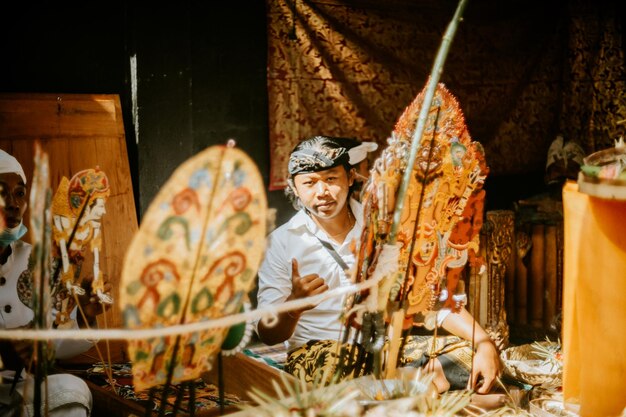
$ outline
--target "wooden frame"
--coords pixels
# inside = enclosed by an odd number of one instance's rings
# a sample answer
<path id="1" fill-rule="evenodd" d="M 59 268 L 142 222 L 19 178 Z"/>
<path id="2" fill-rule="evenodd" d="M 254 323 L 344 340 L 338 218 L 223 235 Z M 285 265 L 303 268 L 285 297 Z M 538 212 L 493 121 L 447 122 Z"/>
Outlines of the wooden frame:
<path id="1" fill-rule="evenodd" d="M 231 394 L 237 395 L 242 401 L 252 401 L 248 393 L 253 387 L 271 396 L 277 395 L 271 382 L 275 381 L 281 384 L 281 374 L 288 381 L 292 383 L 296 381 L 292 375 L 266 364 L 259 360 L 250 357 L 242 353 L 238 353 L 232 356 L 223 356 L 223 374 L 225 391 Z M 218 385 L 218 369 L 216 364 L 212 370 L 202 378 L 207 382 Z"/>
<path id="2" fill-rule="evenodd" d="M 69 177 L 83 169 L 99 166 L 108 176 L 112 193 L 106 204 L 107 213 L 103 216 L 103 249 L 99 267 L 109 279 L 113 288 L 114 305 L 106 314 L 106 323 L 108 328 L 121 327 L 122 322 L 120 313 L 118 288 L 124 256 L 138 225 L 130 172 L 120 101 L 118 95 L 62 94 L 38 94 L 2 93 L 0 97 L 0 148 L 15 156 L 23 166 L 28 182 L 32 177 L 34 149 L 34 141 L 40 141 L 43 150 L 49 154 L 51 187 L 54 192 L 63 176 Z M 123 362 L 127 360 L 125 342 L 115 341 L 110 343 L 112 362 Z M 71 362 L 91 363 L 99 359 L 94 348 Z M 91 268 L 91 256 L 87 254 L 83 269 L 88 272 Z M 100 327 L 104 327 L 104 317 L 100 314 L 98 321 Z M 24 220 L 28 226 L 28 212 Z"/>

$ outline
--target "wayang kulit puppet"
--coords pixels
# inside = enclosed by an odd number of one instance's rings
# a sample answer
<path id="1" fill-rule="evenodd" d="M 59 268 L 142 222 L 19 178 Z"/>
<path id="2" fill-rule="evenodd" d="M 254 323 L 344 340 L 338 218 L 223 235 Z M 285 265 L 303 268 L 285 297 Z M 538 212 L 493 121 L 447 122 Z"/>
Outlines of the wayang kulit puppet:
<path id="1" fill-rule="evenodd" d="M 63 176 L 54 197 L 52 205 L 53 217 L 52 235 L 54 246 L 54 259 L 53 278 L 55 285 L 53 292 L 58 312 L 54 323 L 59 327 L 65 327 L 70 321 L 69 315 L 75 305 L 75 296 L 84 294 L 82 270 L 86 249 L 93 255 L 93 277 L 91 281 L 92 293 L 98 297 L 100 302 L 109 304 L 114 301 L 104 290 L 104 282 L 100 265 L 100 254 L 102 246 L 102 217 L 106 212 L 105 203 L 110 194 L 109 181 L 103 170 L 96 168 L 79 171 L 69 180 Z"/>
<path id="2" fill-rule="evenodd" d="M 429 313 L 438 305 L 457 311 L 465 304 L 462 272 L 468 262 L 479 268 L 484 265 L 484 260 L 478 255 L 479 235 L 482 224 L 484 197 L 483 183 L 488 172 L 482 146 L 471 139 L 457 99 L 440 83 L 435 91 L 407 189 L 406 198 L 397 232 L 398 261 L 397 271 L 379 282 L 378 287 L 356 298 L 361 301 L 376 296 L 376 304 L 370 300 L 364 302 L 374 305 L 388 322 L 392 313 L 400 309 L 404 311 L 404 328 L 425 322 Z M 362 237 L 357 266 L 357 281 L 368 279 L 377 265 L 383 244 L 389 239 L 398 189 L 407 166 L 407 160 L 417 120 L 424 99 L 425 89 L 416 98 L 398 120 L 387 146 L 375 163 L 363 195 L 364 218 L 369 220 Z"/>
<path id="3" fill-rule="evenodd" d="M 125 257 L 121 288 L 122 309 L 125 326 L 134 329 L 174 326 L 213 319 L 240 312 L 254 283 L 254 278 L 264 252 L 267 204 L 262 179 L 254 162 L 243 152 L 231 146 L 213 146 L 199 153 L 181 165 L 162 188 L 149 207 Z M 165 393 L 169 385 L 193 380 L 212 368 L 214 359 L 222 346 L 229 328 L 213 328 L 203 331 L 171 335 L 145 340 L 129 340 L 129 355 L 133 365 L 133 382 L 136 392 L 163 384 Z"/>

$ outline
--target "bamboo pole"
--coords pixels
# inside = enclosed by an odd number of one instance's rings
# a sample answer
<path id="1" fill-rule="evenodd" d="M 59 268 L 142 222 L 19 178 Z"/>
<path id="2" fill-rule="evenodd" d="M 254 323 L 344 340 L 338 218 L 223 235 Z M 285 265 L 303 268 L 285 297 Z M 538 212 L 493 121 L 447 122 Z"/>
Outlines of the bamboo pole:
<path id="1" fill-rule="evenodd" d="M 438 51 L 433 65 L 415 129 L 412 139 L 410 152 L 403 178 L 397 196 L 390 236 L 390 244 L 396 244 L 398 228 L 401 222 L 401 215 L 403 210 L 405 197 L 407 192 L 416 158 L 420 145 L 421 140 L 436 88 L 440 79 L 449 50 L 459 24 L 462 19 L 463 12 L 467 4 L 467 0 L 460 0 L 454 15 L 447 28 Z"/>
<path id="2" fill-rule="evenodd" d="M 429 78 L 426 90 L 412 139 L 410 153 L 402 180 L 397 195 L 390 235 L 388 244 L 396 245 L 398 230 L 404 205 L 404 201 L 411 179 L 413 169 L 425 127 L 427 118 L 439 80 L 443 72 L 444 64 L 463 13 L 468 0 L 460 0 L 458 4 L 454 15 L 447 28 L 436 56 Z M 395 334 L 390 341 L 389 346 L 390 352 L 401 352 L 405 343 L 405 335 L 399 337 Z M 392 360 L 385 369 L 387 375 L 394 375 L 397 362 Z M 404 305 L 393 313 L 395 317 L 404 316 L 405 312 Z M 417 210 L 416 227 L 419 222 L 420 209 Z M 421 207 L 423 197 L 422 193 L 418 207 Z"/>

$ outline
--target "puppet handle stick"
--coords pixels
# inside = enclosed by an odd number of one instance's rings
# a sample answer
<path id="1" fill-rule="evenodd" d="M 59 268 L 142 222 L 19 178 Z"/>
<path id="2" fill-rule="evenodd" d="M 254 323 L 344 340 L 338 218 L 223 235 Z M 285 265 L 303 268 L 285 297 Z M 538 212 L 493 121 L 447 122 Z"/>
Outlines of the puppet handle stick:
<path id="1" fill-rule="evenodd" d="M 407 191 L 421 139 L 425 128 L 427 116 L 429 112 L 436 88 L 443 70 L 444 65 L 448 52 L 467 3 L 467 0 L 460 0 L 454 15 L 446 30 L 431 71 L 428 84 L 418 118 L 416 128 L 413 135 L 410 152 L 406 167 L 396 200 L 396 204 L 393 217 L 389 243 L 394 244 L 396 243 L 398 229 L 401 222 L 401 216 Z"/>
<path id="2" fill-rule="evenodd" d="M 450 47 L 468 0 L 459 0 L 455 13 L 447 28 L 436 56 L 430 75 L 415 129 L 411 142 L 411 148 L 402 180 L 398 192 L 388 244 L 396 245 L 398 229 L 401 223 L 401 218 L 405 198 L 413 173 L 413 169 L 425 127 L 427 118 L 439 80 L 443 71 L 445 61 Z M 393 312 L 394 322 L 394 334 L 390 336 L 390 358 L 393 353 L 394 358 L 400 353 L 405 343 L 405 336 L 401 338 L 398 329 L 400 318 L 405 316 L 405 308 Z M 388 376 L 395 375 L 396 361 L 392 360 L 387 365 L 386 371 Z M 420 202 L 416 219 L 419 219 L 423 194 L 420 197 Z M 430 166 L 431 155 L 429 152 L 427 173 Z M 417 227 L 417 220 L 415 226 Z"/>

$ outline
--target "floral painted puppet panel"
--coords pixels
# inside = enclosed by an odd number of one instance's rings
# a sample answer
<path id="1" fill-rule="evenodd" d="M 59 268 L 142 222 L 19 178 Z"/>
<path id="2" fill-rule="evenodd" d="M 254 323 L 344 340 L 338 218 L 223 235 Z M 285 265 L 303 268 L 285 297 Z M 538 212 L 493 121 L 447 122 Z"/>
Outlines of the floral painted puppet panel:
<path id="1" fill-rule="evenodd" d="M 109 180 L 105 172 L 96 167 L 78 172 L 69 180 L 63 176 L 54 196 L 52 206 L 54 254 L 53 273 L 54 286 L 53 293 L 58 313 L 55 319 L 55 325 L 61 328 L 71 326 L 69 314 L 75 306 L 75 295 L 81 295 L 85 293 L 82 283 L 83 279 L 81 274 L 87 248 L 91 251 L 93 258 L 93 275 L 91 283 L 92 292 L 104 303 L 112 303 L 110 296 L 104 292 L 104 283 L 99 264 L 102 245 L 102 218 L 106 211 L 106 201 L 110 194 Z"/>
<path id="2" fill-rule="evenodd" d="M 400 265 L 408 265 L 408 282 L 404 283 L 408 305 L 406 313 L 410 315 L 432 309 L 438 298 L 447 307 L 459 309 L 463 302 L 463 295 L 456 297 L 461 272 L 470 257 L 474 259 L 478 251 L 479 233 L 482 222 L 484 194 L 482 187 L 488 171 L 481 144 L 472 141 L 457 100 L 443 86 L 439 84 L 429 114 L 408 193 L 412 199 L 404 208 L 402 226 L 399 238 L 409 250 L 404 250 Z M 394 131 L 398 137 L 410 140 L 424 95 L 420 94 L 399 120 Z M 420 210 L 418 214 L 416 200 L 423 194 Z"/>
<path id="3" fill-rule="evenodd" d="M 125 325 L 131 328 L 168 326 L 206 320 L 239 312 L 247 293 L 251 289 L 264 249 L 266 221 L 266 202 L 263 182 L 256 166 L 248 156 L 238 149 L 222 146 L 209 148 L 190 159 L 178 168 L 151 204 L 125 258 L 122 281 L 122 306 Z M 206 331 L 147 340 L 129 341 L 129 354 L 132 361 L 135 390 L 141 390 L 166 383 L 169 365 L 173 366 L 173 383 L 197 378 L 212 367 L 212 361 L 229 329 L 210 329 Z"/>
<path id="4" fill-rule="evenodd" d="M 483 263 L 478 256 L 479 232 L 482 224 L 484 193 L 482 189 L 488 170 L 481 145 L 471 140 L 458 102 L 443 85 L 438 84 L 417 154 L 402 213 L 396 241 L 401 244 L 399 266 L 400 270 L 393 282 L 383 281 L 379 290 L 379 308 L 386 308 L 380 303 L 405 304 L 408 326 L 415 314 L 430 311 L 440 302 L 447 307 L 458 309 L 463 305 L 464 299 L 461 276 L 461 272 L 469 260 L 476 265 Z M 399 118 L 387 147 L 375 163 L 364 197 L 364 209 L 372 224 L 363 236 L 360 259 L 365 259 L 365 263 L 375 261 L 376 255 L 374 241 L 389 232 L 395 203 L 395 197 L 405 169 L 411 143 L 424 95 L 423 90 Z M 365 269 L 366 265 L 360 265 L 361 272 Z"/>

